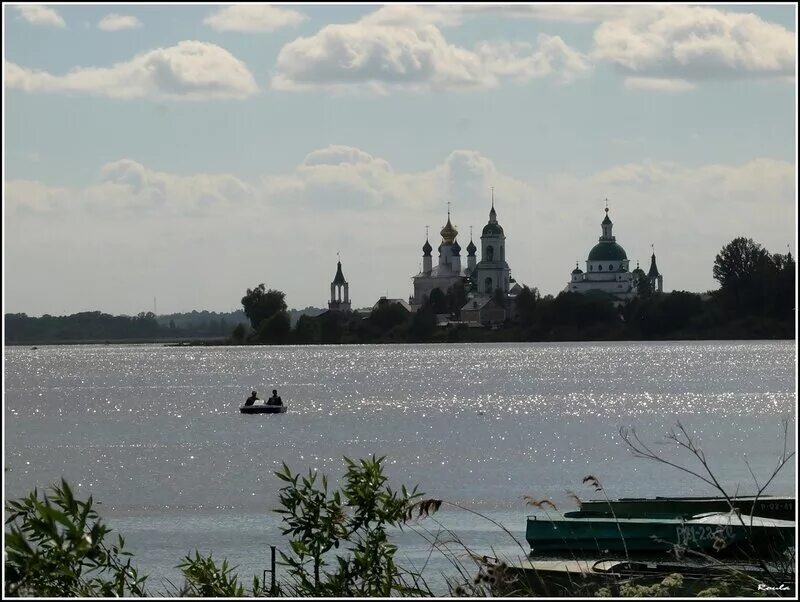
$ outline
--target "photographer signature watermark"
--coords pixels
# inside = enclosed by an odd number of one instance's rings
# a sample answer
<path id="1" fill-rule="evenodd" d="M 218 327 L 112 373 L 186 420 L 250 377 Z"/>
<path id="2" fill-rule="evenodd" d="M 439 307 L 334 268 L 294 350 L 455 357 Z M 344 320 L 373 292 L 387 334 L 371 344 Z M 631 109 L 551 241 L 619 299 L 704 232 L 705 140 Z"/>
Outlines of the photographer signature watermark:
<path id="1" fill-rule="evenodd" d="M 789 591 L 790 587 L 787 584 L 783 583 L 777 586 L 771 586 L 763 583 L 759 583 L 757 587 L 758 591 Z"/>

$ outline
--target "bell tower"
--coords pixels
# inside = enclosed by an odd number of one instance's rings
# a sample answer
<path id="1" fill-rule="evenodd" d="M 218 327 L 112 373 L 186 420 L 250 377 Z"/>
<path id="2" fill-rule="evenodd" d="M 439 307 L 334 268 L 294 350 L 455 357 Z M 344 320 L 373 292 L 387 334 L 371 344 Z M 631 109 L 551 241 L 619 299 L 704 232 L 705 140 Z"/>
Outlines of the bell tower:
<path id="1" fill-rule="evenodd" d="M 337 272 L 331 284 L 331 298 L 328 304 L 329 310 L 348 311 L 352 308 L 349 297 L 349 285 L 343 275 L 341 261 L 337 260 Z M 337 257 L 338 260 L 338 252 Z"/>

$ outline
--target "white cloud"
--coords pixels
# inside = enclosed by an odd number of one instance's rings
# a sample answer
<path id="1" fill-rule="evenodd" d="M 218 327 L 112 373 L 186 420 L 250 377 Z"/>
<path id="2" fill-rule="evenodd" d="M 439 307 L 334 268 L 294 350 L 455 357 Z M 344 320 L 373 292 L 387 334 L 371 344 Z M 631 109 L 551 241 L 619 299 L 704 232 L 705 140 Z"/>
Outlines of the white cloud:
<path id="1" fill-rule="evenodd" d="M 590 69 L 587 59 L 556 36 L 540 35 L 535 47 L 527 43 L 503 43 L 481 42 L 472 50 L 449 43 L 435 25 L 423 24 L 415 7 L 384 8 L 367 16 L 358 23 L 327 26 L 311 37 L 301 37 L 286 45 L 280 51 L 272 84 L 274 88 L 284 90 L 331 89 L 366 89 L 381 93 L 396 89 L 410 90 L 492 88 L 504 80 L 524 81 L 558 73 L 564 82 Z"/>
<path id="2" fill-rule="evenodd" d="M 6 183 L 7 250 L 18 275 L 6 281 L 15 283 L 26 274 L 50 274 L 63 285 L 65 298 L 85 299 L 79 283 L 90 281 L 108 267 L 97 265 L 101 258 L 110 265 L 129 264 L 134 273 L 142 263 L 162 275 L 145 288 L 171 291 L 188 308 L 234 306 L 245 287 L 266 280 L 287 293 L 290 306 L 321 305 L 335 267 L 335 251 L 342 250 L 347 275 L 359 307 L 386 293 L 402 297 L 410 292 L 409 278 L 418 268 L 426 223 L 430 227 L 434 247 L 450 200 L 462 247 L 468 239 L 470 223 L 475 226 L 476 240 L 488 215 L 490 187 L 494 185 L 498 218 L 505 229 L 509 264 L 516 279 L 551 294 L 563 289 L 576 259 L 582 262 L 600 234 L 604 196 L 609 199 L 615 235 L 632 261 L 647 262 L 654 242 L 667 289 L 704 290 L 715 287 L 710 268 L 720 247 L 739 235 L 750 236 L 774 252 L 783 251 L 796 223 L 795 166 L 790 162 L 761 157 L 745 163 L 689 167 L 676 163 L 647 161 L 614 166 L 584 177 L 558 173 L 525 182 L 504 172 L 491 159 L 474 150 L 455 150 L 427 171 L 399 172 L 386 160 L 354 147 L 338 145 L 312 151 L 293 169 L 249 183 L 231 174 L 177 174 L 163 172 L 127 159 L 104 165 L 96 182 L 81 188 L 49 186 L 36 181 L 12 180 Z M 119 298 L 135 298 L 143 284 L 125 278 Z M 213 292 L 196 293 L 204 274 L 215 273 Z M 264 253 L 278 252 L 292 260 L 264 262 Z M 144 281 L 155 276 L 144 269 Z M 254 242 L 248 251 L 242 241 Z"/>
<path id="3" fill-rule="evenodd" d="M 97 182 L 81 189 L 70 189 L 59 187 L 50 187 L 34 181 L 16 180 L 9 181 L 6 186 L 7 200 L 10 208 L 24 212 L 50 212 L 91 214 L 109 217 L 122 217 L 155 215 L 160 216 L 192 216 L 218 213 L 230 210 L 255 196 L 252 187 L 231 174 L 196 174 L 187 176 L 172 174 L 151 169 L 133 160 L 124 159 L 105 164 L 101 169 Z"/>
<path id="4" fill-rule="evenodd" d="M 210 43 L 195 41 L 181 41 L 176 46 L 155 49 L 138 55 L 129 61 L 106 67 L 78 67 L 64 75 L 55 75 L 22 67 L 12 63 L 6 63 L 6 83 L 8 87 L 33 92 L 74 92 L 87 93 L 123 99 L 145 98 L 150 99 L 189 100 L 238 99 L 250 97 L 259 90 L 255 80 L 245 65 L 225 49 Z"/>
<path id="5" fill-rule="evenodd" d="M 62 28 L 66 27 L 65 21 L 55 10 L 42 5 L 30 4 L 20 5 L 15 7 L 23 19 L 30 24 L 54 27 Z"/>
<path id="6" fill-rule="evenodd" d="M 695 85 L 688 81 L 681 79 L 673 79 L 649 77 L 636 77 L 630 76 L 625 78 L 624 83 L 625 87 L 629 89 L 640 90 L 647 90 L 663 92 L 683 92 L 694 89 Z"/>
<path id="7" fill-rule="evenodd" d="M 615 64 L 627 75 L 639 77 L 695 81 L 755 77 L 786 77 L 794 74 L 796 58 L 796 35 L 779 25 L 766 22 L 754 14 L 727 12 L 714 8 L 678 5 L 638 7 L 626 12 L 622 17 L 605 21 L 595 30 L 592 57 Z M 662 90 L 671 90 L 675 87 L 665 86 Z"/>
<path id="8" fill-rule="evenodd" d="M 98 22 L 97 27 L 104 31 L 116 31 L 141 27 L 141 22 L 134 16 L 121 15 L 113 13 L 105 16 Z"/>
<path id="9" fill-rule="evenodd" d="M 726 11 L 712 7 L 676 5 L 515 4 L 511 5 L 387 5 L 366 16 L 349 31 L 339 33 L 338 40 L 329 32 L 316 34 L 315 44 L 304 44 L 303 49 L 315 54 L 307 62 L 311 78 L 315 67 L 329 76 L 333 72 L 353 74 L 351 59 L 358 59 L 367 52 L 362 46 L 340 38 L 365 35 L 361 29 L 379 26 L 418 31 L 428 27 L 456 27 L 466 19 L 489 15 L 557 22 L 596 23 L 593 48 L 589 56 L 595 63 L 609 62 L 622 71 L 626 88 L 672 93 L 690 90 L 699 82 L 716 79 L 769 78 L 793 82 L 796 62 L 796 35 L 782 26 L 767 22 L 753 14 Z M 538 55 L 529 53 L 525 58 L 516 54 L 500 58 L 510 72 L 516 66 L 523 79 L 535 77 Z M 574 74 L 588 70 L 589 63 L 586 56 L 564 44 L 566 56 L 575 55 L 575 59 L 567 61 L 576 68 L 566 70 L 562 80 L 569 81 Z M 389 37 L 382 45 L 390 56 L 402 56 Z"/>
<path id="10" fill-rule="evenodd" d="M 567 4 L 518 4 L 450 4 L 428 5 L 388 4 L 361 19 L 362 23 L 415 27 L 432 24 L 443 27 L 457 27 L 467 19 L 490 15 L 511 18 L 523 18 L 559 22 L 590 23 L 618 17 L 628 10 L 628 5 L 597 5 L 577 3 Z"/>
<path id="11" fill-rule="evenodd" d="M 232 5 L 220 9 L 204 19 L 204 23 L 216 30 L 221 31 L 252 32 L 271 32 L 281 28 L 297 26 L 307 19 L 306 15 L 294 10 L 268 5 Z"/>
<path id="12" fill-rule="evenodd" d="M 424 5 L 402 4 L 388 4 L 364 16 L 359 22 L 365 25 L 377 25 L 414 28 L 432 25 L 451 27 L 460 25 L 463 21 L 465 7 L 457 5 Z"/>

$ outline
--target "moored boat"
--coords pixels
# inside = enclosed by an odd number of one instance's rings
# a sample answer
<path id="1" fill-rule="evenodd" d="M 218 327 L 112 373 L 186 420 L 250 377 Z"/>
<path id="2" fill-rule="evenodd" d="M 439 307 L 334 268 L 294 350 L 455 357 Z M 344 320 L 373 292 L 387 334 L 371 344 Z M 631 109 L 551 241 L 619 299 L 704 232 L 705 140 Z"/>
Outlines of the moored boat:
<path id="1" fill-rule="evenodd" d="M 581 511 L 623 518 L 647 518 L 690 517 L 701 513 L 716 512 L 731 512 L 731 505 L 743 515 L 748 515 L 785 520 L 796 520 L 795 498 L 786 496 L 742 496 L 731 498 L 731 503 L 723 497 L 665 497 L 643 498 L 622 498 L 614 500 L 598 499 L 580 501 Z"/>
<path id="2" fill-rule="evenodd" d="M 717 555 L 735 554 L 742 551 L 743 547 L 765 553 L 778 552 L 795 545 L 795 522 L 776 519 L 742 516 L 747 527 L 742 525 L 738 516 L 731 513 L 711 513 L 690 518 L 616 518 L 581 512 L 569 512 L 557 517 L 528 516 L 526 538 L 531 547 L 532 554 L 559 552 L 606 554 L 638 554 L 670 551 L 677 547 Z"/>
<path id="3" fill-rule="evenodd" d="M 668 575 L 679 574 L 683 578 L 671 595 L 695 595 L 702 590 L 717 585 L 722 581 L 735 575 L 747 577 L 741 580 L 742 595 L 755 594 L 759 591 L 758 584 L 765 581 L 763 567 L 754 564 L 710 562 L 699 559 L 679 561 L 669 560 L 664 561 L 608 559 L 578 559 L 536 560 L 531 559 L 503 566 L 503 577 L 496 580 L 492 592 L 499 596 L 594 596 L 600 587 L 608 588 L 612 596 L 619 596 L 621 585 L 651 585 L 662 582 Z M 770 566 L 771 577 L 786 585 L 780 592 L 792 596 L 795 592 L 793 575 L 784 574 L 781 568 Z M 493 564 L 486 559 L 488 565 L 498 567 L 496 560 Z"/>

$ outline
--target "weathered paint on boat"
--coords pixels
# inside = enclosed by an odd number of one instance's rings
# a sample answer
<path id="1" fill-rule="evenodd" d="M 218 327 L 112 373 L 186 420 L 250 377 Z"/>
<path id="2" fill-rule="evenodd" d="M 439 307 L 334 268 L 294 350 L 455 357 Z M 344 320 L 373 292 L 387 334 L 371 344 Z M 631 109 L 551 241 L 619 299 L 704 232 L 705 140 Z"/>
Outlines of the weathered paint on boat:
<path id="1" fill-rule="evenodd" d="M 527 521 L 526 538 L 533 554 L 548 552 L 617 553 L 646 553 L 670 551 L 677 546 L 712 554 L 736 553 L 747 540 L 747 532 L 735 515 L 714 513 L 689 519 L 667 518 L 612 518 L 581 513 L 568 513 L 562 517 L 529 516 Z M 782 550 L 795 544 L 795 522 L 753 517 L 743 517 L 752 535 L 751 542 L 758 551 Z"/>
<path id="2" fill-rule="evenodd" d="M 600 499 L 580 501 L 581 511 L 603 514 L 610 516 L 615 515 L 620 518 L 646 518 L 689 517 L 706 512 L 731 512 L 731 506 L 724 497 L 657 497 L 653 498 L 621 498 L 617 500 Z M 753 496 L 732 498 L 733 506 L 744 515 L 754 514 L 755 516 L 785 520 L 795 520 L 796 514 L 795 498 L 780 496 L 762 496 L 757 499 Z"/>

